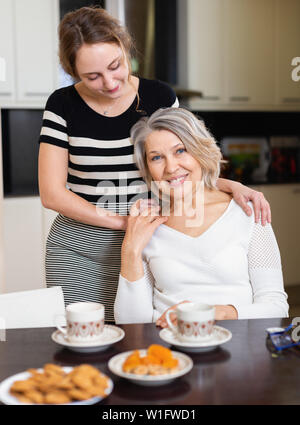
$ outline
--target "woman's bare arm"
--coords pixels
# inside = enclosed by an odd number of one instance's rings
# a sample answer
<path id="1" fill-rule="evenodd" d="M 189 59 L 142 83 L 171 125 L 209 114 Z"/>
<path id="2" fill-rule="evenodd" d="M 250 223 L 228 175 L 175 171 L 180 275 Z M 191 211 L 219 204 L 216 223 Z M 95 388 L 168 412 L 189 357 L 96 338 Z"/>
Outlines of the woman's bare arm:
<path id="1" fill-rule="evenodd" d="M 248 201 L 252 201 L 254 208 L 255 221 L 257 223 L 261 220 L 262 225 L 266 225 L 266 224 L 271 222 L 271 211 L 270 206 L 268 202 L 265 198 L 262 192 L 256 191 L 238 182 L 222 178 L 217 179 L 217 186 L 219 190 L 224 192 L 231 193 L 236 203 L 243 209 L 246 214 L 250 216 L 252 214 L 252 210 L 247 203 Z"/>
<path id="2" fill-rule="evenodd" d="M 83 223 L 91 225 L 105 227 L 113 229 L 126 230 L 127 217 L 118 215 L 97 207 L 66 188 L 68 169 L 68 151 L 63 148 L 46 143 L 41 143 L 39 153 L 39 189 L 41 201 L 44 207 L 58 212 L 65 216 Z"/>

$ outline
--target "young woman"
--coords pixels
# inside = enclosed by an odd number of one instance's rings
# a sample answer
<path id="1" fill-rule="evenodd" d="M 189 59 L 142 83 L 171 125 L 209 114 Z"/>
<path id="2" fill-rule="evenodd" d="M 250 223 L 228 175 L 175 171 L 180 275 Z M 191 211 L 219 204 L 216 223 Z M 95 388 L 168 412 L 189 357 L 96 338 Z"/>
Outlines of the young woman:
<path id="1" fill-rule="evenodd" d="M 287 295 L 284 291 L 280 255 L 276 240 L 270 224 L 265 227 L 254 221 L 253 216 L 246 216 L 230 195 L 218 190 L 216 183 L 219 175 L 222 156 L 214 140 L 205 127 L 191 112 L 180 108 L 165 108 L 157 111 L 149 118 L 142 118 L 132 129 L 132 138 L 135 148 L 135 157 L 142 175 L 153 193 L 157 193 L 162 201 L 162 211 L 161 216 L 155 208 L 144 207 L 140 201 L 132 208 L 122 246 L 122 261 L 118 291 L 115 304 L 116 323 L 156 322 L 165 327 L 165 312 L 182 302 L 195 301 L 215 305 L 216 319 L 241 319 L 275 317 L 286 317 L 288 313 Z"/>
<path id="2" fill-rule="evenodd" d="M 47 240 L 46 255 L 46 276 L 47 286 L 60 285 L 63 289 L 66 304 L 78 301 L 93 301 L 103 303 L 106 309 L 106 321 L 114 321 L 113 310 L 120 267 L 120 251 L 126 227 L 129 208 L 138 198 L 148 198 L 148 189 L 133 159 L 133 147 L 129 137 L 131 127 L 144 115 L 150 115 L 161 107 L 178 107 L 178 102 L 172 89 L 162 82 L 143 79 L 132 75 L 130 67 L 131 38 L 125 29 L 102 8 L 84 7 L 64 16 L 59 28 L 59 53 L 62 66 L 77 82 L 73 85 L 57 90 L 50 96 L 46 105 L 40 139 L 39 166 L 39 186 L 42 205 L 59 213 L 53 224 Z M 263 195 L 235 182 L 218 179 L 218 189 L 231 193 L 247 214 L 252 214 L 247 205 L 249 199 L 254 200 L 256 219 L 261 214 L 264 221 L 270 220 L 270 208 Z"/>

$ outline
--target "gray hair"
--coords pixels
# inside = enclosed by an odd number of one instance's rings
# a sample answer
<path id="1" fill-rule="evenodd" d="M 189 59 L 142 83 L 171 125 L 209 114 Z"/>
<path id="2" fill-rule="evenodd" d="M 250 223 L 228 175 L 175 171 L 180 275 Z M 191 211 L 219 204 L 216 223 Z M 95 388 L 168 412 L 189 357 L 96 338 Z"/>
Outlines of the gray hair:
<path id="1" fill-rule="evenodd" d="M 182 142 L 189 153 L 198 161 L 201 166 L 204 186 L 211 189 L 216 188 L 216 182 L 219 176 L 220 172 L 221 163 L 226 162 L 222 160 L 222 154 L 213 137 L 207 129 L 203 121 L 199 120 L 195 115 L 186 109 L 169 107 L 159 109 L 150 116 L 141 118 L 131 129 L 131 138 L 134 145 L 134 154 L 136 163 L 141 173 L 149 188 L 150 188 L 152 179 L 148 169 L 145 146 L 145 142 L 147 138 L 153 131 L 166 130 L 175 134 Z"/>

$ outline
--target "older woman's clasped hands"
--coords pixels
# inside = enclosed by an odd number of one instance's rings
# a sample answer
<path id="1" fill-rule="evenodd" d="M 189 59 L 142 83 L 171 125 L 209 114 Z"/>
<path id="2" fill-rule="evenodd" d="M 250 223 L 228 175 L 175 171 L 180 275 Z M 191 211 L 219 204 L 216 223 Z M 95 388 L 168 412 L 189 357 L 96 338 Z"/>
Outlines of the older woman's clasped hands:
<path id="1" fill-rule="evenodd" d="M 126 233 L 123 242 L 121 252 L 121 265 L 126 268 L 126 272 L 129 279 L 135 280 L 144 276 L 144 272 L 143 265 L 141 261 L 142 252 L 152 237 L 153 234 L 158 227 L 163 223 L 167 221 L 167 217 L 163 217 L 159 215 L 160 207 L 151 200 L 145 200 L 141 199 L 132 205 L 129 216 L 128 216 Z"/>
<path id="2" fill-rule="evenodd" d="M 128 217 L 126 233 L 123 243 L 123 245 L 130 244 L 133 248 L 135 252 L 141 254 L 143 250 L 148 243 L 157 227 L 161 224 L 167 221 L 167 217 L 162 216 L 159 214 L 160 210 L 160 206 L 155 203 L 155 201 L 148 199 L 140 199 L 132 205 L 129 216 Z M 130 243 L 134 241 L 133 245 Z"/>

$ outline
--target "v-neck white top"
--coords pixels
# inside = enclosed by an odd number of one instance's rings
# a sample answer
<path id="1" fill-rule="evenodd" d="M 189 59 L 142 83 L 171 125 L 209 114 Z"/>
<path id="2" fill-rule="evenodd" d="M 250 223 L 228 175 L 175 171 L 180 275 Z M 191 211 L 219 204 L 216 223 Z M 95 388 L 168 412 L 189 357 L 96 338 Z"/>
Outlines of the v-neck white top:
<path id="1" fill-rule="evenodd" d="M 288 317 L 287 295 L 284 290 L 280 254 L 274 233 L 270 224 L 263 226 L 254 222 L 254 214 L 248 217 L 233 199 L 225 211 L 204 233 L 197 237 L 189 236 L 163 224 L 158 227 L 143 252 L 144 276 L 139 280 L 131 282 L 120 276 L 114 311 L 116 323 L 144 323 L 153 322 L 170 307 L 184 300 L 195 301 L 216 305 L 232 305 L 237 309 L 239 319 L 282 317 Z"/>

